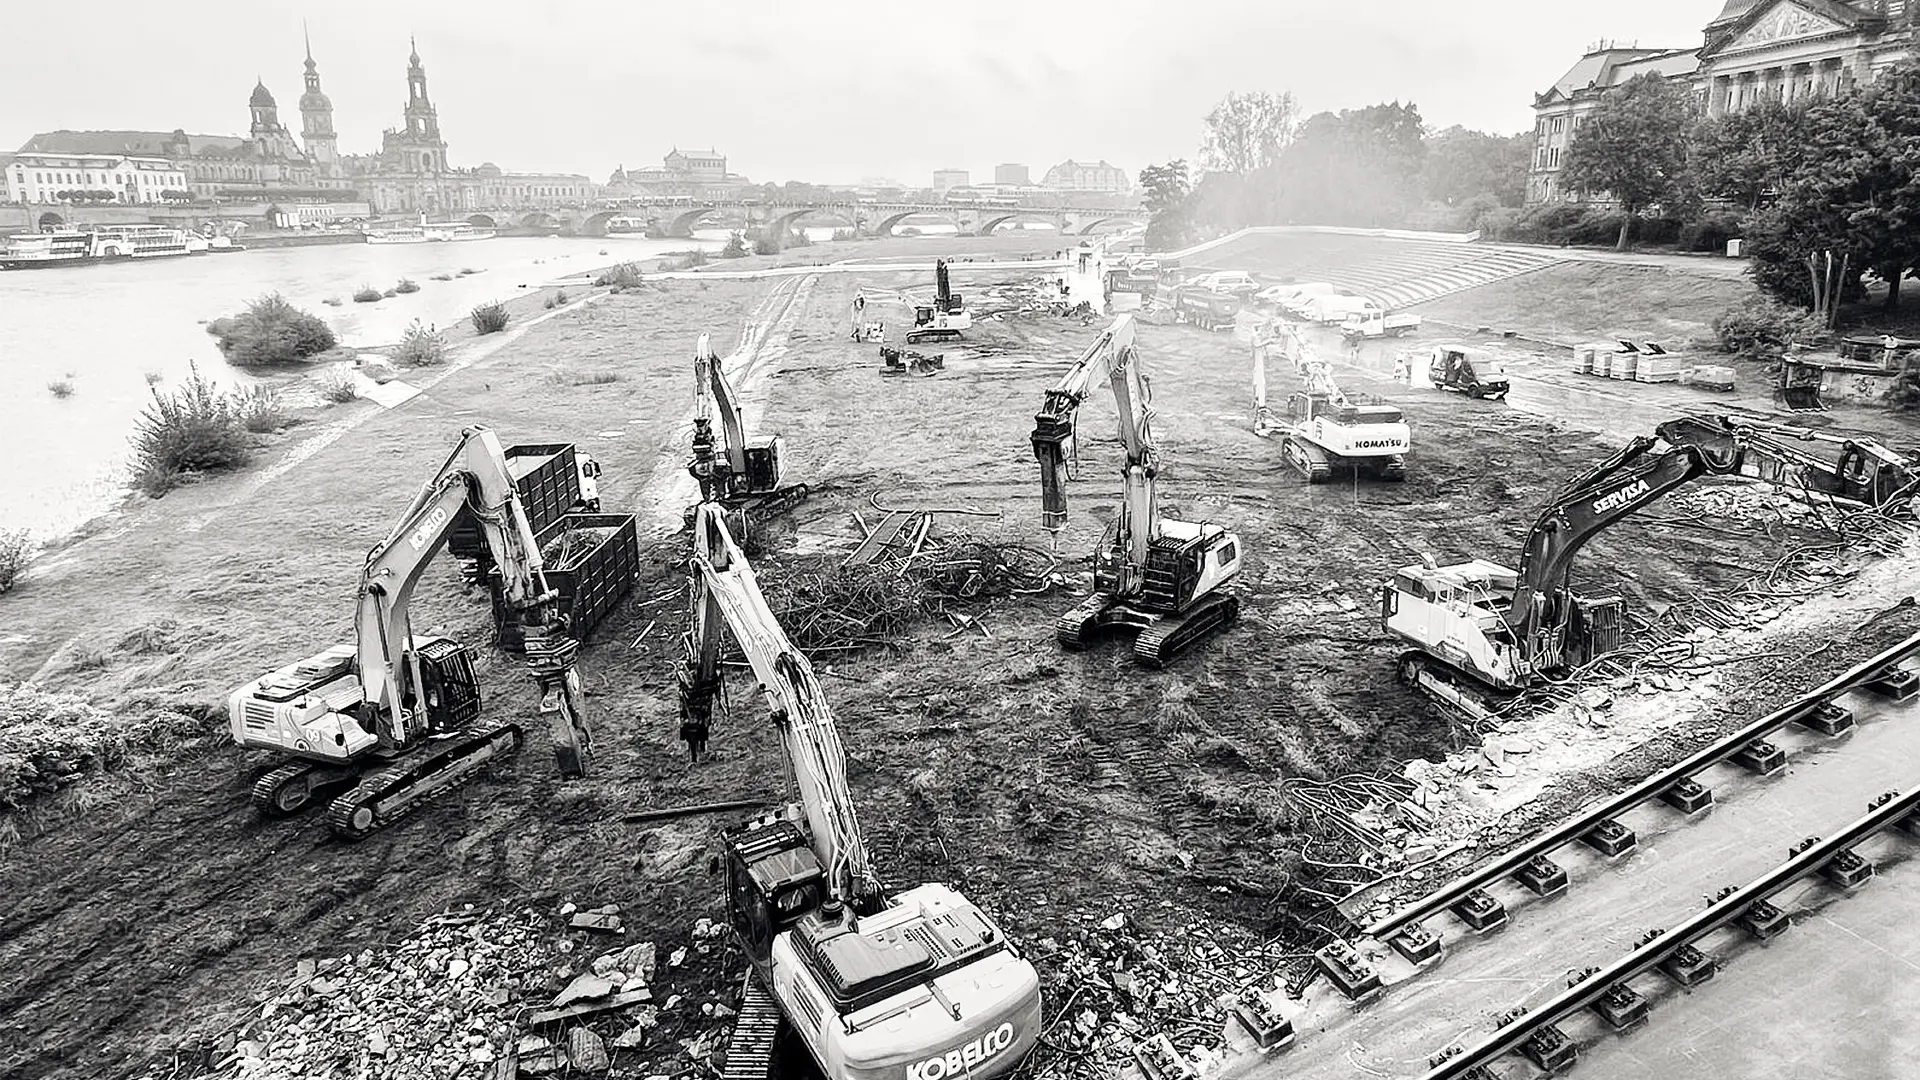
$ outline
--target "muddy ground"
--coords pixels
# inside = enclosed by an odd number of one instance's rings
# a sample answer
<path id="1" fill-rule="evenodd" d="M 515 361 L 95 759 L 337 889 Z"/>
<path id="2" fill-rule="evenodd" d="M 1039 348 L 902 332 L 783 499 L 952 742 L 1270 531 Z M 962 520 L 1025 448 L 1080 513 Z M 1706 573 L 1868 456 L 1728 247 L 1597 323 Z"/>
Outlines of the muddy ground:
<path id="1" fill-rule="evenodd" d="M 0 858 L 0 1032 L 13 1047 L 0 1076 L 103 1076 L 226 1029 L 303 956 L 327 956 L 391 940 L 451 902 L 622 904 L 635 938 L 683 939 L 695 919 L 724 917 L 719 882 L 707 871 L 715 820 L 625 825 L 630 810 L 778 794 L 776 744 L 751 685 L 736 678 L 707 762 L 689 767 L 676 737 L 672 673 L 684 605 L 679 543 L 658 531 L 631 599 L 592 635 L 582 659 L 599 749 L 597 777 L 562 785 L 537 732 L 521 757 L 396 828 L 353 845 L 333 840 L 316 817 L 264 824 L 245 805 L 254 759 L 225 745 L 222 699 L 233 685 L 345 637 L 359 563 L 466 423 L 491 423 L 507 442 L 576 439 L 603 461 L 605 506 L 677 517 L 694 336 L 710 329 L 724 355 L 748 325 L 783 328 L 785 352 L 764 348 L 746 391 L 752 423 L 786 437 L 789 476 L 819 491 L 762 561 L 775 577 L 791 549 L 854 541 L 853 510 L 874 518 L 874 505 L 964 508 L 997 516 L 942 516 L 942 528 L 1045 546 L 1028 433 L 1043 391 L 1096 330 L 1034 313 L 984 319 L 936 377 L 882 377 L 875 347 L 846 341 L 847 302 L 857 286 L 924 287 L 927 281 L 823 273 L 808 283 L 671 282 L 573 307 L 392 412 L 361 402 L 366 421 L 264 486 L 228 477 L 135 509 L 45 563 L 7 602 L 0 671 L 86 692 L 116 710 L 166 705 L 208 715 L 206 739 L 48 804 Z M 1482 402 L 1351 376 L 1349 394 L 1381 393 L 1406 409 L 1416 441 L 1406 483 L 1309 487 L 1284 468 L 1278 446 L 1251 435 L 1247 353 L 1226 334 L 1143 325 L 1139 344 L 1154 381 L 1165 512 L 1225 523 L 1245 541 L 1242 621 L 1166 672 L 1135 668 L 1123 644 L 1064 654 L 1050 629 L 1074 595 L 995 600 L 976 611 L 982 631 L 928 623 L 895 649 L 818 659 L 845 734 L 855 795 L 882 869 L 893 880 L 955 883 L 1029 940 L 1057 933 L 1062 909 L 1162 905 L 1259 934 L 1296 933 L 1314 912 L 1295 891 L 1300 836 L 1285 781 L 1382 770 L 1456 749 L 1463 735 L 1393 681 L 1394 644 L 1377 628 L 1375 587 L 1419 557 L 1511 559 L 1543 499 L 1617 445 Z M 1747 520 L 1697 518 L 1630 522 L 1589 546 L 1578 577 L 1625 593 L 1641 609 L 1741 582 L 1801 538 Z M 1074 571 L 1115 514 L 1121 456 L 1104 390 L 1080 414 L 1082 469 L 1059 550 Z M 451 565 L 430 575 L 415 622 L 484 643 L 490 628 L 482 597 L 464 595 Z M 487 649 L 481 675 L 492 714 L 531 714 L 532 688 L 514 659 Z M 987 281 L 959 274 L 982 317 L 1003 304 Z M 619 370 L 616 382 L 575 384 L 572 371 Z M 1276 396 L 1292 384 L 1284 366 L 1269 373 Z"/>

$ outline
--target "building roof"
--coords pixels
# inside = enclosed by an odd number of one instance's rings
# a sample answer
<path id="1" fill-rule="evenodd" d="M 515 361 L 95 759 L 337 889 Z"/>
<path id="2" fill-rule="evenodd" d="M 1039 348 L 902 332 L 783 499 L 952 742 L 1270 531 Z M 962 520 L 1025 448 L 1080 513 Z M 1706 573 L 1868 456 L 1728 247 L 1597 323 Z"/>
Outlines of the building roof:
<path id="1" fill-rule="evenodd" d="M 1736 38 L 1764 18 L 1767 14 L 1783 7 L 1797 8 L 1802 18 L 1810 14 L 1837 27 L 1853 28 L 1870 19 L 1884 22 L 1886 14 L 1869 3 L 1848 3 L 1841 0 L 1768 0 L 1752 0 L 1732 15 L 1738 0 L 1729 0 L 1727 7 L 1707 29 L 1708 46 L 1703 51 L 1717 53 L 1733 43 Z M 1808 32 L 1803 30 L 1791 36 L 1808 36 Z M 1816 29 L 1812 33 L 1824 32 Z"/>
<path id="2" fill-rule="evenodd" d="M 76 131 L 62 130 L 37 134 L 20 148 L 21 152 L 132 154 L 137 155 L 165 155 L 169 144 L 185 139 L 191 152 L 197 154 L 210 151 L 230 151 L 246 146 L 247 140 L 237 136 L 188 135 L 184 131 L 164 132 L 117 130 Z"/>
<path id="3" fill-rule="evenodd" d="M 1709 23 L 1709 27 L 1737 18 L 1761 2 L 1763 0 L 1726 0 L 1721 12 Z"/>
<path id="4" fill-rule="evenodd" d="M 1569 98 L 1583 91 L 1608 89 L 1643 74 L 1656 73 L 1666 77 L 1688 74 L 1698 67 L 1700 49 L 1647 49 L 1635 48 L 1600 48 L 1583 56 L 1546 91 L 1536 96 L 1537 103 L 1553 97 Z"/>
<path id="5" fill-rule="evenodd" d="M 251 107 L 265 107 L 269 108 L 276 107 L 276 103 L 274 97 L 264 85 L 264 81 L 257 81 L 249 102 Z"/>

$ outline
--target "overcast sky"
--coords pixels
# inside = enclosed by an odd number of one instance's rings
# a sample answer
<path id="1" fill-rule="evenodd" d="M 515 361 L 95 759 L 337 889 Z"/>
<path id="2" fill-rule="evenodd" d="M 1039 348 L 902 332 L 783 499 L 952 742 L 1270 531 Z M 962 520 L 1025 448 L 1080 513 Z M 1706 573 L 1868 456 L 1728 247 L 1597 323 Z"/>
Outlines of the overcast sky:
<path id="1" fill-rule="evenodd" d="M 305 17 L 344 153 L 376 150 L 382 130 L 402 122 L 409 32 L 416 35 L 453 164 L 584 173 L 601 182 L 615 165 L 655 165 L 672 146 L 720 149 L 732 169 L 757 181 L 853 182 L 872 175 L 925 185 L 935 167 L 964 167 L 982 182 L 999 162 L 1028 163 L 1035 178 L 1061 159 L 1108 160 L 1135 175 L 1145 165 L 1195 153 L 1203 115 L 1228 90 L 1291 90 L 1309 113 L 1396 99 L 1416 101 L 1427 122 L 1511 133 L 1531 127 L 1530 96 L 1549 85 L 1597 38 L 1693 48 L 1721 0 L 1617 0 L 1595 5 L 1516 0 L 1186 0 L 1053 0 L 1037 3 L 873 0 L 434 2 L 423 0 L 189 0 L 175 4 L 99 0 L 76 8 L 43 8 L 0 65 L 0 146 L 15 148 L 40 130 L 113 128 L 245 133 L 248 97 L 258 74 L 277 98 L 282 122 L 298 133 Z"/>

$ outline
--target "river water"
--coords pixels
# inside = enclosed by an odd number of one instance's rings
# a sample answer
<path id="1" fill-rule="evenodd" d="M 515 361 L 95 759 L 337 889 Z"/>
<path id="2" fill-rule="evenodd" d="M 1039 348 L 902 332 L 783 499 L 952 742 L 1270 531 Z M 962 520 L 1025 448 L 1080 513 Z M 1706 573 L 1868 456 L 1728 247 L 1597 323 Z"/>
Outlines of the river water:
<path id="1" fill-rule="evenodd" d="M 444 326 L 458 324 L 472 307 L 626 259 L 644 259 L 695 247 L 718 250 L 728 234 L 703 231 L 692 240 L 539 237 L 415 245 L 338 244 L 0 274 L 0 444 L 7 466 L 0 470 L 0 530 L 26 528 L 42 540 L 61 535 L 110 506 L 124 488 L 129 431 L 151 398 L 148 379 L 157 376 L 163 389 L 190 375 L 190 364 L 224 387 L 253 381 L 225 362 L 203 322 L 239 311 L 250 298 L 275 291 L 326 320 L 344 345 L 365 346 L 393 343 L 413 318 Z M 350 295 L 363 284 L 385 291 L 403 277 L 419 283 L 420 291 L 362 305 Z M 58 399 L 48 387 L 56 379 L 72 383 L 72 396 Z M 450 281 L 431 280 L 436 274 L 457 275 Z M 480 272 L 460 278 L 463 267 Z"/>

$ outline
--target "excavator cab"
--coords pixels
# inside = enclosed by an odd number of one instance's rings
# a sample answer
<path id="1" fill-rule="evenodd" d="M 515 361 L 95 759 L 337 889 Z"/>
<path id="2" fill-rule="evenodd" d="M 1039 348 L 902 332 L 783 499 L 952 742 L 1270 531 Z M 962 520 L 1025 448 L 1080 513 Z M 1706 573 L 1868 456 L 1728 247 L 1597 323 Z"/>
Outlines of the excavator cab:
<path id="1" fill-rule="evenodd" d="M 429 730 L 435 732 L 461 730 L 476 722 L 482 709 L 474 663 L 475 651 L 469 647 L 444 637 L 432 637 L 415 647 L 422 683 L 416 701 L 424 705 Z"/>
<path id="2" fill-rule="evenodd" d="M 827 896 L 824 870 L 800 829 L 792 821 L 759 819 L 724 832 L 730 920 L 751 961 L 764 975 L 770 968 L 773 943 L 778 934 L 796 925 L 803 915 L 818 908 Z"/>
<path id="3" fill-rule="evenodd" d="M 745 448 L 746 474 L 742 479 L 745 491 L 752 493 L 771 492 L 780 486 L 782 471 L 781 466 L 783 445 L 782 436 L 775 435 L 750 439 Z"/>

